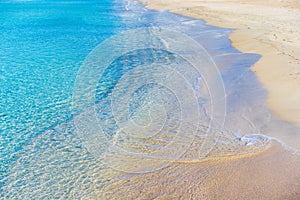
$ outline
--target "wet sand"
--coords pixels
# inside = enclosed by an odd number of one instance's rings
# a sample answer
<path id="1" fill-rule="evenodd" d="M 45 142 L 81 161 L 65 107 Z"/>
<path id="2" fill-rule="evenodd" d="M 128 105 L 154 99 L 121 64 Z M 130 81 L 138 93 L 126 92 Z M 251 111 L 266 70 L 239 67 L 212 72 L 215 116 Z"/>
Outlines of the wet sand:
<path id="1" fill-rule="evenodd" d="M 196 163 L 174 163 L 163 169 L 153 172 L 124 177 L 120 180 L 109 185 L 102 191 L 100 199 L 165 199 L 211 199 L 241 199 L 245 200 L 260 199 L 280 200 L 284 199 L 289 200 L 295 200 L 300 199 L 300 157 L 284 150 L 280 145 L 275 143 L 274 145 L 263 153 L 246 158 L 235 159 L 224 158 L 217 160 L 208 160 Z"/>
<path id="2" fill-rule="evenodd" d="M 224 157 L 217 159 L 208 159 L 190 162 L 175 162 L 165 168 L 152 172 L 140 174 L 127 174 L 116 179 L 106 186 L 99 195 L 101 199 L 214 199 L 266 199 L 279 200 L 283 199 L 292 200 L 300 199 L 300 155 L 284 149 L 279 143 L 273 141 L 271 146 L 266 150 L 238 157 Z M 292 1 L 239 1 L 216 0 L 212 1 L 172 0 L 147 0 L 148 8 L 160 10 L 168 10 L 172 12 L 206 20 L 210 24 L 218 26 L 237 29 L 230 36 L 234 46 L 243 52 L 256 53 L 264 55 L 252 68 L 269 93 L 267 101 L 267 106 L 281 118 L 300 125 L 300 8 L 300 3 Z"/>
<path id="3" fill-rule="evenodd" d="M 148 4 L 147 8 L 161 10 L 168 10 L 175 13 L 206 20 L 208 24 L 223 27 L 237 29 L 229 36 L 234 46 L 243 52 L 257 53 L 263 56 L 252 68 L 261 82 L 269 92 L 267 102 L 268 107 L 281 118 L 294 123 L 300 126 L 300 28 L 300 2 L 296 0 L 285 0 L 281 1 L 277 0 L 272 1 L 244 0 L 215 0 L 211 1 L 205 0 L 145 0 L 143 2 Z"/>

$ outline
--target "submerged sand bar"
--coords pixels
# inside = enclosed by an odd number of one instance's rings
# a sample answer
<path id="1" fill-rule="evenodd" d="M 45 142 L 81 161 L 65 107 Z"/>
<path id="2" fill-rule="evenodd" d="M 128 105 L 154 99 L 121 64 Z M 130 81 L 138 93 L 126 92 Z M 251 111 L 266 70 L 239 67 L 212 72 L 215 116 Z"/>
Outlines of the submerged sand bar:
<path id="1" fill-rule="evenodd" d="M 143 2 L 148 4 L 147 8 L 162 10 L 166 10 L 191 17 L 205 19 L 208 24 L 229 28 L 233 28 L 237 29 L 229 36 L 234 46 L 243 52 L 262 54 L 262 58 L 251 68 L 268 91 L 268 95 L 267 104 L 270 109 L 281 118 L 294 123 L 300 126 L 300 1 L 296 0 L 268 0 L 264 1 L 256 0 L 161 0 L 147 0 Z"/>

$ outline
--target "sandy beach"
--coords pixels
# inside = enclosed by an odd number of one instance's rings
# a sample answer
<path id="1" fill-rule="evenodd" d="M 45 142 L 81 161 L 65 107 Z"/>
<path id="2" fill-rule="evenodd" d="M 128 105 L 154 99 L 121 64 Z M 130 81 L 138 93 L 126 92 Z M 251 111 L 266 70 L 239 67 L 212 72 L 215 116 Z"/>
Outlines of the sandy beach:
<path id="1" fill-rule="evenodd" d="M 254 155 L 246 159 L 233 159 L 227 158 L 216 160 L 209 160 L 196 163 L 174 163 L 163 169 L 153 172 L 128 176 L 107 186 L 101 194 L 101 199 L 159 199 L 163 200 L 172 199 L 179 199 L 183 200 L 194 199 L 208 199 L 212 200 L 229 199 L 237 199 L 250 200 L 254 199 L 287 200 L 296 200 L 300 198 L 300 176 L 299 167 L 300 159 L 299 155 L 292 155 L 290 152 L 284 151 L 280 145 L 274 144 L 271 148 L 261 154 Z"/>
<path id="2" fill-rule="evenodd" d="M 208 24 L 228 28 L 234 28 L 235 30 L 230 36 L 233 46 L 244 52 L 261 54 L 262 57 L 252 68 L 261 82 L 268 91 L 267 105 L 274 113 L 284 120 L 300 125 L 300 25 L 300 2 L 296 0 L 275 0 L 273 1 L 245 0 L 157 0 L 148 0 L 142 2 L 147 3 L 147 7 L 151 9 L 164 10 L 168 10 L 175 13 L 196 18 L 204 19 Z"/>
<path id="3" fill-rule="evenodd" d="M 282 119 L 300 126 L 300 5 L 299 1 L 265 1 L 247 0 L 237 1 L 215 0 L 211 1 L 189 0 L 147 0 L 148 9 L 165 10 L 191 17 L 205 19 L 209 25 L 236 29 L 230 36 L 233 46 L 244 52 L 261 54 L 262 58 L 254 65 L 252 69 L 268 92 L 267 106 Z M 285 149 L 277 142 L 272 142 L 270 148 L 245 157 L 238 157 L 234 159 L 226 157 L 215 160 L 209 160 L 187 163 L 181 163 L 175 162 L 163 169 L 148 173 L 138 174 L 132 174 L 110 184 L 102 191 L 103 199 L 250 199 L 295 200 L 300 199 L 300 159 L 299 155 Z"/>
<path id="4" fill-rule="evenodd" d="M 56 199 L 145 200 L 300 200 L 300 0 L 108 0 L 96 1 L 84 0 L 76 1 L 60 0 L 50 1 L 6 0 L 0 2 L 0 87 L 0 199 Z"/>
<path id="5" fill-rule="evenodd" d="M 147 8 L 158 10 L 167 10 L 171 12 L 195 18 L 204 19 L 210 25 L 236 29 L 230 36 L 233 46 L 243 52 L 261 54 L 262 58 L 254 65 L 252 69 L 268 92 L 267 106 L 282 119 L 300 126 L 300 7 L 300 3 L 295 1 L 237 1 L 215 0 L 211 1 L 189 0 L 146 0 Z M 285 149 L 277 142 L 273 142 L 269 149 L 233 158 L 225 156 L 219 159 L 198 160 L 200 162 L 174 162 L 165 168 L 151 172 L 138 174 L 124 174 L 113 181 L 104 188 L 99 195 L 101 199 L 159 199 L 163 200 L 172 199 L 193 199 L 197 200 L 204 199 L 218 200 L 223 199 L 245 199 L 295 200 L 300 199 L 300 159 L 299 155 Z"/>

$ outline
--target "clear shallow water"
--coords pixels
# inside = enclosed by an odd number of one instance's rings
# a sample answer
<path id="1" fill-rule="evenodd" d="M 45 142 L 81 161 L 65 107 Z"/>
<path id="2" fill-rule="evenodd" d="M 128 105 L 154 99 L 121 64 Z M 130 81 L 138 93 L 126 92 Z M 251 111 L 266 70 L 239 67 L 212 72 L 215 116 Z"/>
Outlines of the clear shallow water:
<path id="1" fill-rule="evenodd" d="M 95 198 L 104 185 L 122 173 L 111 169 L 100 163 L 83 145 L 80 136 L 76 133 L 71 109 L 73 88 L 79 68 L 88 54 L 104 39 L 123 30 L 135 28 L 154 26 L 166 27 L 186 34 L 203 45 L 220 69 L 227 95 L 227 116 L 225 126 L 227 130 L 217 130 L 216 145 L 210 156 L 216 156 L 248 154 L 264 149 L 269 143 L 266 137 L 256 135 L 240 137 L 245 134 L 259 134 L 266 130 L 273 131 L 272 126 L 266 126 L 274 117 L 265 109 L 263 101 L 266 95 L 264 89 L 259 85 L 253 72 L 249 71 L 249 67 L 259 59 L 260 55 L 250 54 L 243 54 L 231 47 L 228 35 L 232 30 L 206 26 L 203 21 L 183 17 L 165 12 L 148 11 L 140 5 L 107 1 L 20 1 L 14 2 L 8 1 L 1 4 L 0 18 L 1 32 L 0 53 L 1 79 L 0 125 L 1 145 L 1 197 L 10 199 L 15 198 L 35 199 L 40 198 Z M 104 124 L 105 132 L 112 137 L 120 133 L 113 119 L 109 98 L 112 91 L 125 73 L 140 65 L 150 65 L 154 60 L 164 64 L 172 62 L 179 63 L 188 68 L 181 59 L 166 52 L 147 49 L 121 57 L 112 64 L 99 80 L 96 92 L 96 103 L 97 119 Z M 166 90 L 149 85 L 131 97 L 135 100 L 131 107 L 133 111 L 150 109 L 142 103 L 160 99 L 161 106 L 168 102 L 171 117 L 166 132 L 172 133 L 178 124 L 176 99 Z M 120 144 L 131 151 L 140 150 L 143 145 L 148 147 L 142 151 L 150 152 L 155 148 L 159 149 L 172 139 L 169 133 L 162 137 L 144 141 L 130 140 L 120 137 L 115 140 L 122 140 Z M 199 146 L 204 141 L 200 133 L 183 159 L 199 159 Z M 136 116 L 141 124 L 146 123 L 147 116 Z M 115 157 L 111 160 L 117 164 L 127 159 Z M 141 79 L 148 79 L 152 74 L 141 74 Z M 91 108 L 87 106 L 86 110 L 80 111 L 88 114 Z M 259 115 L 253 108 L 261 107 Z M 114 52 L 115 48 L 107 48 L 107 52 Z M 153 93 L 163 92 L 157 97 L 153 96 Z M 205 108 L 203 104 L 207 98 L 198 103 Z M 113 149 L 106 154 L 113 155 Z M 184 125 L 187 129 L 192 126 Z M 286 127 L 291 125 L 279 126 Z"/>
<path id="2" fill-rule="evenodd" d="M 87 54 L 101 41 L 115 33 L 121 28 L 120 18 L 116 14 L 112 7 L 117 6 L 112 1 L 105 0 L 103 1 L 8 1 L 0 3 L 0 77 L 0 133 L 1 139 L 0 150 L 0 175 L 2 176 L 11 165 L 19 156 L 20 151 L 35 138 L 50 128 L 71 118 L 71 111 L 72 91 L 77 71 Z"/>

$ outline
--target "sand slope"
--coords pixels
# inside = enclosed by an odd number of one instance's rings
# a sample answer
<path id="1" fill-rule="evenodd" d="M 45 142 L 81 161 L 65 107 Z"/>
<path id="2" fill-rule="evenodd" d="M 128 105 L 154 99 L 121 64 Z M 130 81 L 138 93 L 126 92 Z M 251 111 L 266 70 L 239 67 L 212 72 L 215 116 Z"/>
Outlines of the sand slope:
<path id="1" fill-rule="evenodd" d="M 236 28 L 235 32 L 229 36 L 235 47 L 244 52 L 263 54 L 263 57 L 251 68 L 257 75 L 259 79 L 269 92 L 267 103 L 269 108 L 275 112 L 281 118 L 300 125 L 300 1 L 296 0 L 267 0 L 265 1 L 257 0 L 159 0 L 147 0 L 148 8 L 163 10 L 169 10 L 172 12 L 198 18 L 205 19 L 210 24 L 223 27 Z"/>

